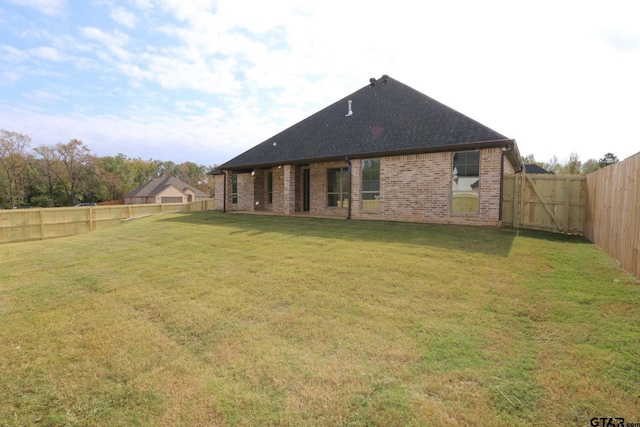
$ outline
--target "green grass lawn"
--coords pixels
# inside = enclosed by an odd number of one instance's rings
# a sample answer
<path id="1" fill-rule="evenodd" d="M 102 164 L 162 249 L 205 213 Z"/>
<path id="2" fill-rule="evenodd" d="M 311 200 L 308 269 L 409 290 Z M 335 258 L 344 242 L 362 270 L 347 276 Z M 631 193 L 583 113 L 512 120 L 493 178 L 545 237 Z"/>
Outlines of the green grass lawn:
<path id="1" fill-rule="evenodd" d="M 330 220 L 200 212 L 158 216 L 131 221 L 108 230 L 55 240 L 0 245 L 0 425 L 127 425 L 291 425 L 407 426 L 442 425 L 587 425 L 592 417 L 625 417 L 627 422 L 640 422 L 640 282 L 620 270 L 606 254 L 582 238 L 479 228 L 365 221 Z"/>

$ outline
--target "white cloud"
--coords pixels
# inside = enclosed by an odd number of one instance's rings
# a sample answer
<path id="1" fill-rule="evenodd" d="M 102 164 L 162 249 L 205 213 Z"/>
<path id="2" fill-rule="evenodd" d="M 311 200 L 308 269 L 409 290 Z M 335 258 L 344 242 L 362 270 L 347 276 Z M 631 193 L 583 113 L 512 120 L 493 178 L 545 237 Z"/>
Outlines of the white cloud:
<path id="1" fill-rule="evenodd" d="M 102 44 L 104 48 L 105 48 L 118 59 L 122 61 L 132 61 L 135 56 L 123 47 L 128 44 L 130 40 L 128 35 L 118 31 L 106 32 L 94 27 L 82 27 L 80 30 L 81 35 L 88 39 L 97 41 Z"/>
<path id="2" fill-rule="evenodd" d="M 638 50 L 640 50 L 640 32 L 625 30 L 614 28 L 603 31 L 603 37 L 610 47 L 618 51 L 627 52 Z"/>
<path id="3" fill-rule="evenodd" d="M 36 10 L 41 13 L 55 16 L 63 14 L 67 6 L 67 0 L 8 0 L 12 3 L 20 6 L 24 6 L 29 7 Z"/>
<path id="4" fill-rule="evenodd" d="M 51 47 L 44 46 L 36 48 L 29 49 L 29 53 L 33 56 L 38 58 L 52 61 L 56 62 L 60 62 L 65 59 L 63 55 L 56 49 Z"/>
<path id="5" fill-rule="evenodd" d="M 218 59 L 209 59 L 202 57 L 197 57 L 193 59 L 188 59 L 188 53 L 173 49 L 174 55 L 166 54 L 162 55 L 148 53 L 141 56 L 142 66 L 134 66 L 124 65 L 123 71 L 132 78 L 145 79 L 157 83 L 164 88 L 171 89 L 191 89 L 207 93 L 233 95 L 238 91 L 238 84 L 235 79 L 236 64 L 234 58 Z"/>
<path id="6" fill-rule="evenodd" d="M 2 45 L 0 48 L 0 59 L 7 62 L 18 63 L 22 62 L 28 59 L 29 55 L 25 52 L 19 49 L 6 45 Z"/>
<path id="7" fill-rule="evenodd" d="M 640 73 L 639 38 L 635 1 L 612 0 L 602 3 L 569 0 L 526 3 L 502 0 L 439 2 L 396 1 L 392 3 L 375 0 L 364 3 L 332 0 L 300 2 L 296 0 L 240 2 L 236 0 L 130 0 L 126 10 L 113 1 L 101 2 L 119 25 L 139 30 L 128 34 L 99 23 L 79 28 L 80 38 L 64 34 L 47 34 L 49 47 L 34 45 L 22 49 L 0 45 L 0 59 L 14 66 L 2 74 L 11 81 L 19 81 L 24 63 L 34 58 L 53 62 L 58 72 L 61 60 L 82 69 L 109 70 L 97 74 L 101 84 L 127 77 L 137 96 L 127 93 L 128 88 L 104 86 L 106 92 L 123 101 L 117 112 L 123 125 L 110 116 L 63 120 L 53 112 L 54 120 L 90 135 L 92 148 L 121 144 L 126 148 L 151 150 L 146 157 L 162 157 L 153 150 L 169 150 L 176 139 L 186 148 L 170 159 L 200 150 L 215 161 L 224 161 L 367 84 L 369 78 L 387 74 L 518 141 L 522 154 L 533 153 L 541 160 L 578 151 L 583 159 L 602 156 L 607 150 L 624 157 L 619 140 L 637 148 L 640 137 L 631 123 L 637 122 L 640 87 L 633 84 Z M 66 3 L 31 0 L 20 4 L 62 5 Z M 127 126 L 134 131 L 130 145 L 126 142 Z M 153 100 L 155 110 L 141 104 Z M 49 85 L 33 89 L 47 92 Z M 83 123 L 90 122 L 96 129 L 88 129 Z M 156 36 L 145 40 L 144 33 Z"/>
<path id="8" fill-rule="evenodd" d="M 192 114 L 199 111 L 206 109 L 207 103 L 203 101 L 197 100 L 192 100 L 188 101 L 176 101 L 175 103 L 176 111 L 181 112 Z M 222 110 L 217 110 L 220 111 Z"/>
<path id="9" fill-rule="evenodd" d="M 38 90 L 34 90 L 23 94 L 26 98 L 30 99 L 35 102 L 39 103 L 48 102 L 54 102 L 65 101 L 68 99 L 59 94 L 46 91 Z"/>
<path id="10" fill-rule="evenodd" d="M 267 119 L 253 116 L 249 112 L 238 109 L 237 115 L 229 116 L 228 112 L 213 108 L 201 115 L 189 117 L 172 114 L 158 114 L 150 115 L 144 111 L 124 117 L 111 115 L 93 116 L 81 116 L 65 114 L 52 115 L 37 111 L 14 111 L 0 117 L 0 128 L 10 129 L 31 135 L 33 146 L 42 145 L 50 145 L 76 138 L 81 140 L 98 156 L 114 155 L 120 152 L 132 158 L 139 157 L 146 159 L 171 160 L 175 162 L 194 161 L 200 164 L 210 165 L 223 162 L 234 156 L 246 145 L 246 141 L 254 141 L 266 138 L 275 130 L 266 123 L 266 128 L 259 125 Z M 31 96 L 41 96 L 46 100 L 46 93 L 35 94 Z"/>
<path id="11" fill-rule="evenodd" d="M 137 16 L 133 13 L 128 11 L 121 7 L 116 7 L 111 10 L 110 16 L 113 20 L 122 25 L 132 29 L 135 28 L 136 24 L 138 20 Z"/>

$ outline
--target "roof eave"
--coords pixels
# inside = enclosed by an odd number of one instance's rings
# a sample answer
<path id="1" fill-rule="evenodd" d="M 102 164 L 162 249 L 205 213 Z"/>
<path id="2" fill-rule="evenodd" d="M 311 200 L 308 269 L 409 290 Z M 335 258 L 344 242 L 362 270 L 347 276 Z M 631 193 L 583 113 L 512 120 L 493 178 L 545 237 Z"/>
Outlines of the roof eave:
<path id="1" fill-rule="evenodd" d="M 522 162 L 514 159 L 519 158 L 519 153 L 514 139 L 501 139 L 490 141 L 480 141 L 476 142 L 452 145 L 432 147 L 426 147 L 410 149 L 376 152 L 368 152 L 338 155 L 315 158 L 293 159 L 283 159 L 282 161 L 251 164 L 234 165 L 229 167 L 221 166 L 216 170 L 216 174 L 222 174 L 226 171 L 234 171 L 240 173 L 248 173 L 255 169 L 264 169 L 287 164 L 300 165 L 314 163 L 319 163 L 332 162 L 344 160 L 383 157 L 442 152 L 465 151 L 499 147 L 510 148 L 507 153 L 513 157 L 512 163 L 517 164 Z"/>

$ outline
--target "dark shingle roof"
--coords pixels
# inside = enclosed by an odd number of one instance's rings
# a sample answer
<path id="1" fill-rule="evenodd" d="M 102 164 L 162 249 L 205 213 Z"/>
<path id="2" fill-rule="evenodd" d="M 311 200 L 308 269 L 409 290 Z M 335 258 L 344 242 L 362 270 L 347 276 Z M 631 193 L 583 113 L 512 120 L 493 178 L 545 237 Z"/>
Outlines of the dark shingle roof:
<path id="1" fill-rule="evenodd" d="M 525 172 L 531 174 L 554 174 L 554 172 L 549 171 L 536 164 L 525 164 Z"/>
<path id="2" fill-rule="evenodd" d="M 172 186 L 183 192 L 190 189 L 196 197 L 208 197 L 208 195 L 200 190 L 190 185 L 175 177 L 169 177 L 167 178 L 155 178 L 146 183 L 125 195 L 125 197 L 143 197 L 154 196 L 164 191 L 167 187 Z"/>
<path id="3" fill-rule="evenodd" d="M 498 146 L 512 140 L 394 79 L 384 76 L 373 84 L 364 87 L 261 143 L 220 166 L 221 169 L 239 169 L 287 163 L 300 164 L 312 161 L 322 161 L 342 159 L 346 157 L 371 157 L 383 154 L 387 155 L 474 148 L 485 146 Z M 352 115 L 348 116 L 348 100 L 352 101 Z"/>

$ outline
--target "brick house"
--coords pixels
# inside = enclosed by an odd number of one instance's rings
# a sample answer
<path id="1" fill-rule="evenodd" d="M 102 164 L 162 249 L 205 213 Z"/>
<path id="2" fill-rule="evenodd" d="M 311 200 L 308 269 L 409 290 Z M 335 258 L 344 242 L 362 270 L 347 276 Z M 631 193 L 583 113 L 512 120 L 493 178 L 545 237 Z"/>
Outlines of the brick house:
<path id="1" fill-rule="evenodd" d="M 155 178 L 142 185 L 124 196 L 125 204 L 142 204 L 165 203 L 184 203 L 205 200 L 211 196 L 175 177 L 169 177 L 167 178 Z"/>
<path id="2" fill-rule="evenodd" d="M 215 177 L 215 208 L 224 211 L 272 212 L 287 215 L 317 215 L 361 219 L 371 219 L 497 226 L 501 224 L 502 174 L 522 172 L 523 165 L 515 140 L 508 138 L 386 75 L 379 79 L 370 79 L 370 84 L 318 112 L 223 164 L 211 172 Z"/>

